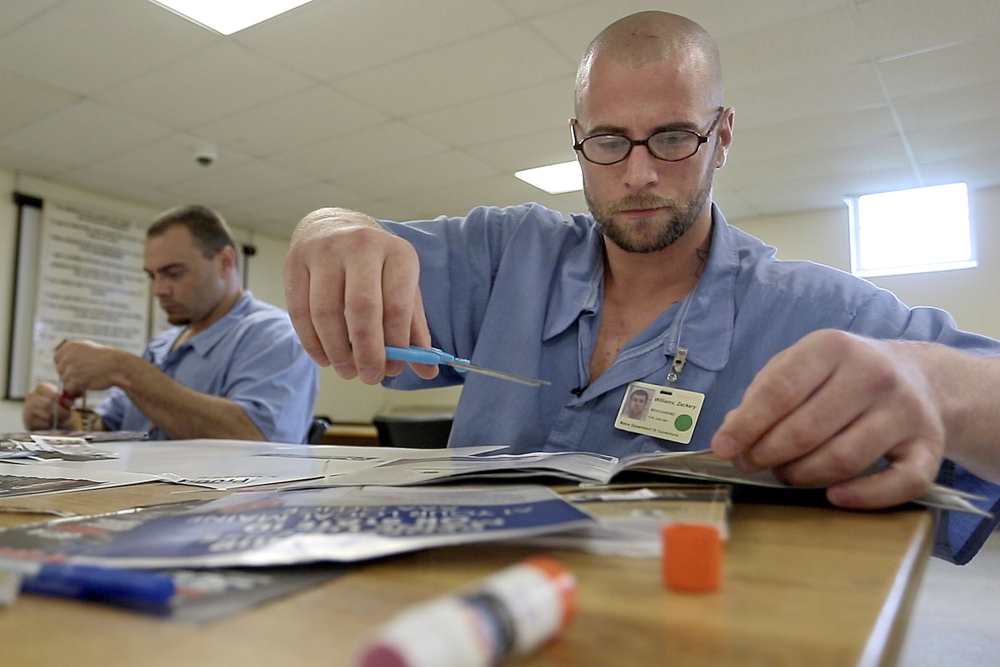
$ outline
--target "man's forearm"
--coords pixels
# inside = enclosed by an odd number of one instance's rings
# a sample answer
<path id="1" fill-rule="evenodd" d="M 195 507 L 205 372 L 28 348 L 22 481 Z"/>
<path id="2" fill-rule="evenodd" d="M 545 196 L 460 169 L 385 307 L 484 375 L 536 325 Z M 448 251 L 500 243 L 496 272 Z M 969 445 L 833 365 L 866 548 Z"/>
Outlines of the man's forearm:
<path id="1" fill-rule="evenodd" d="M 1000 357 L 973 355 L 935 344 L 915 344 L 901 343 L 900 349 L 922 368 L 934 388 L 946 427 L 946 457 L 987 481 L 1000 483 Z"/>
<path id="2" fill-rule="evenodd" d="M 143 414 L 171 439 L 216 438 L 248 440 L 265 440 L 262 433 L 239 405 L 228 399 L 196 391 L 172 379 L 147 361 L 137 357 L 128 361 L 116 383 Z"/>

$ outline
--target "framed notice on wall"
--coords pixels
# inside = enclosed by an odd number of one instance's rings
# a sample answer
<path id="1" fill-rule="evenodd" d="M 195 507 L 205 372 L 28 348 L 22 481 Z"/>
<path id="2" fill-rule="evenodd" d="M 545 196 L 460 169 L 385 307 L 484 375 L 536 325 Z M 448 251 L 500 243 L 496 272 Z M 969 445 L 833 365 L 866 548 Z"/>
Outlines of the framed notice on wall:
<path id="1" fill-rule="evenodd" d="M 141 355 L 147 341 L 149 328 L 149 298 L 148 281 L 143 270 L 143 248 L 146 226 L 127 219 L 52 201 L 42 203 L 40 218 L 22 213 L 19 222 L 18 268 L 11 351 L 12 362 L 8 382 L 8 398 L 22 398 L 36 381 L 42 380 L 59 383 L 52 359 L 55 347 L 65 339 L 83 338 Z"/>

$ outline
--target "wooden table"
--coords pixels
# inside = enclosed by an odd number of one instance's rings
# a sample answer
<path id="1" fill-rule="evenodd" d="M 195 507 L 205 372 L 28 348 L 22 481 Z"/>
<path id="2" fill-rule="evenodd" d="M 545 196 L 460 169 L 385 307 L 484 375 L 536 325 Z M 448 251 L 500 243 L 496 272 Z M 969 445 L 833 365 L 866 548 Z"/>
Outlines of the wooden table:
<path id="1" fill-rule="evenodd" d="M 350 446 L 380 446 L 377 428 L 373 424 L 351 423 L 349 424 L 333 424 L 327 428 L 318 444 Z"/>
<path id="2" fill-rule="evenodd" d="M 875 513 L 858 513 L 815 507 L 736 505 L 732 512 L 723 588 L 712 594 L 678 594 L 662 588 L 659 560 L 593 556 L 581 552 L 549 551 L 568 565 L 580 581 L 580 603 L 577 616 L 565 633 L 538 653 L 512 664 L 541 667 L 692 665 L 744 667 L 874 665 L 894 664 L 930 547 L 933 524 L 928 511 L 912 509 Z M 469 583 L 539 550 L 499 545 L 480 545 L 434 550 L 382 560 L 320 586 L 204 627 L 187 626 L 99 605 L 27 595 L 0 613 L 0 664 L 11 667 L 56 666 L 224 667 L 350 665 L 370 631 L 407 605 Z M 78 512 L 106 511 L 178 499 L 178 487 L 162 484 L 142 485 L 0 501 L 0 506 L 67 509 Z M 0 527 L 45 517 L 2 513 Z"/>

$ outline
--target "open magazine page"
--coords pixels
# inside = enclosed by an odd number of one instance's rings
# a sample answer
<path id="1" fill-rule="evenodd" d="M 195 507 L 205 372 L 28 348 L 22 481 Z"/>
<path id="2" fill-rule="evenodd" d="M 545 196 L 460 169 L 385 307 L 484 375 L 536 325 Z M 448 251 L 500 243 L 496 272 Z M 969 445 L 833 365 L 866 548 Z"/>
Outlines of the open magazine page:
<path id="1" fill-rule="evenodd" d="M 352 562 L 434 547 L 527 536 L 585 525 L 595 520 L 550 489 L 539 486 L 426 488 L 345 487 L 307 491 L 243 492 L 145 520 L 101 543 L 70 541 L 59 547 L 59 555 L 75 562 L 124 567 L 151 568 L 259 566 L 320 562 Z M 17 556 L 2 549 L 18 549 L 9 530 L 0 532 L 0 555 Z"/>
<path id="2" fill-rule="evenodd" d="M 779 481 L 769 469 L 748 474 L 739 471 L 728 461 L 718 458 L 709 450 L 696 451 L 639 453 L 621 459 L 587 452 L 541 452 L 521 454 L 486 454 L 467 456 L 437 457 L 433 459 L 416 458 L 385 463 L 361 470 L 302 484 L 297 488 L 312 488 L 318 486 L 372 485 L 401 486 L 450 481 L 541 476 L 555 476 L 569 481 L 607 484 L 623 471 L 638 471 L 710 481 L 776 488 L 791 488 Z M 944 486 L 936 485 L 914 502 L 930 507 L 980 514 L 985 514 L 968 501 L 969 496 Z"/>
<path id="3" fill-rule="evenodd" d="M 361 470 L 306 483 L 287 488 L 316 488 L 324 486 L 404 486 L 446 481 L 460 481 L 464 479 L 505 479 L 545 475 L 552 475 L 569 481 L 586 482 L 610 480 L 618 463 L 617 458 L 588 452 L 541 452 L 511 455 L 503 454 L 464 455 L 453 449 L 443 449 L 438 452 L 455 452 L 450 456 L 416 457 L 387 462 Z"/>

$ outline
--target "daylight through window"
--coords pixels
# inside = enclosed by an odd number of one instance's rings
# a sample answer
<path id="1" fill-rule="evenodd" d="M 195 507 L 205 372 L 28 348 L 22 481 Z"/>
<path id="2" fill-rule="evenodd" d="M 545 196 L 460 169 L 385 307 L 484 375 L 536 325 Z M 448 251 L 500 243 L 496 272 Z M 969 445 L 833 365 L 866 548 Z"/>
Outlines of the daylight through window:
<path id="1" fill-rule="evenodd" d="M 850 207 L 852 270 L 855 275 L 871 277 L 876 276 L 948 270 L 977 266 L 969 213 L 968 191 L 965 183 L 944 185 L 852 197 L 847 200 Z"/>

